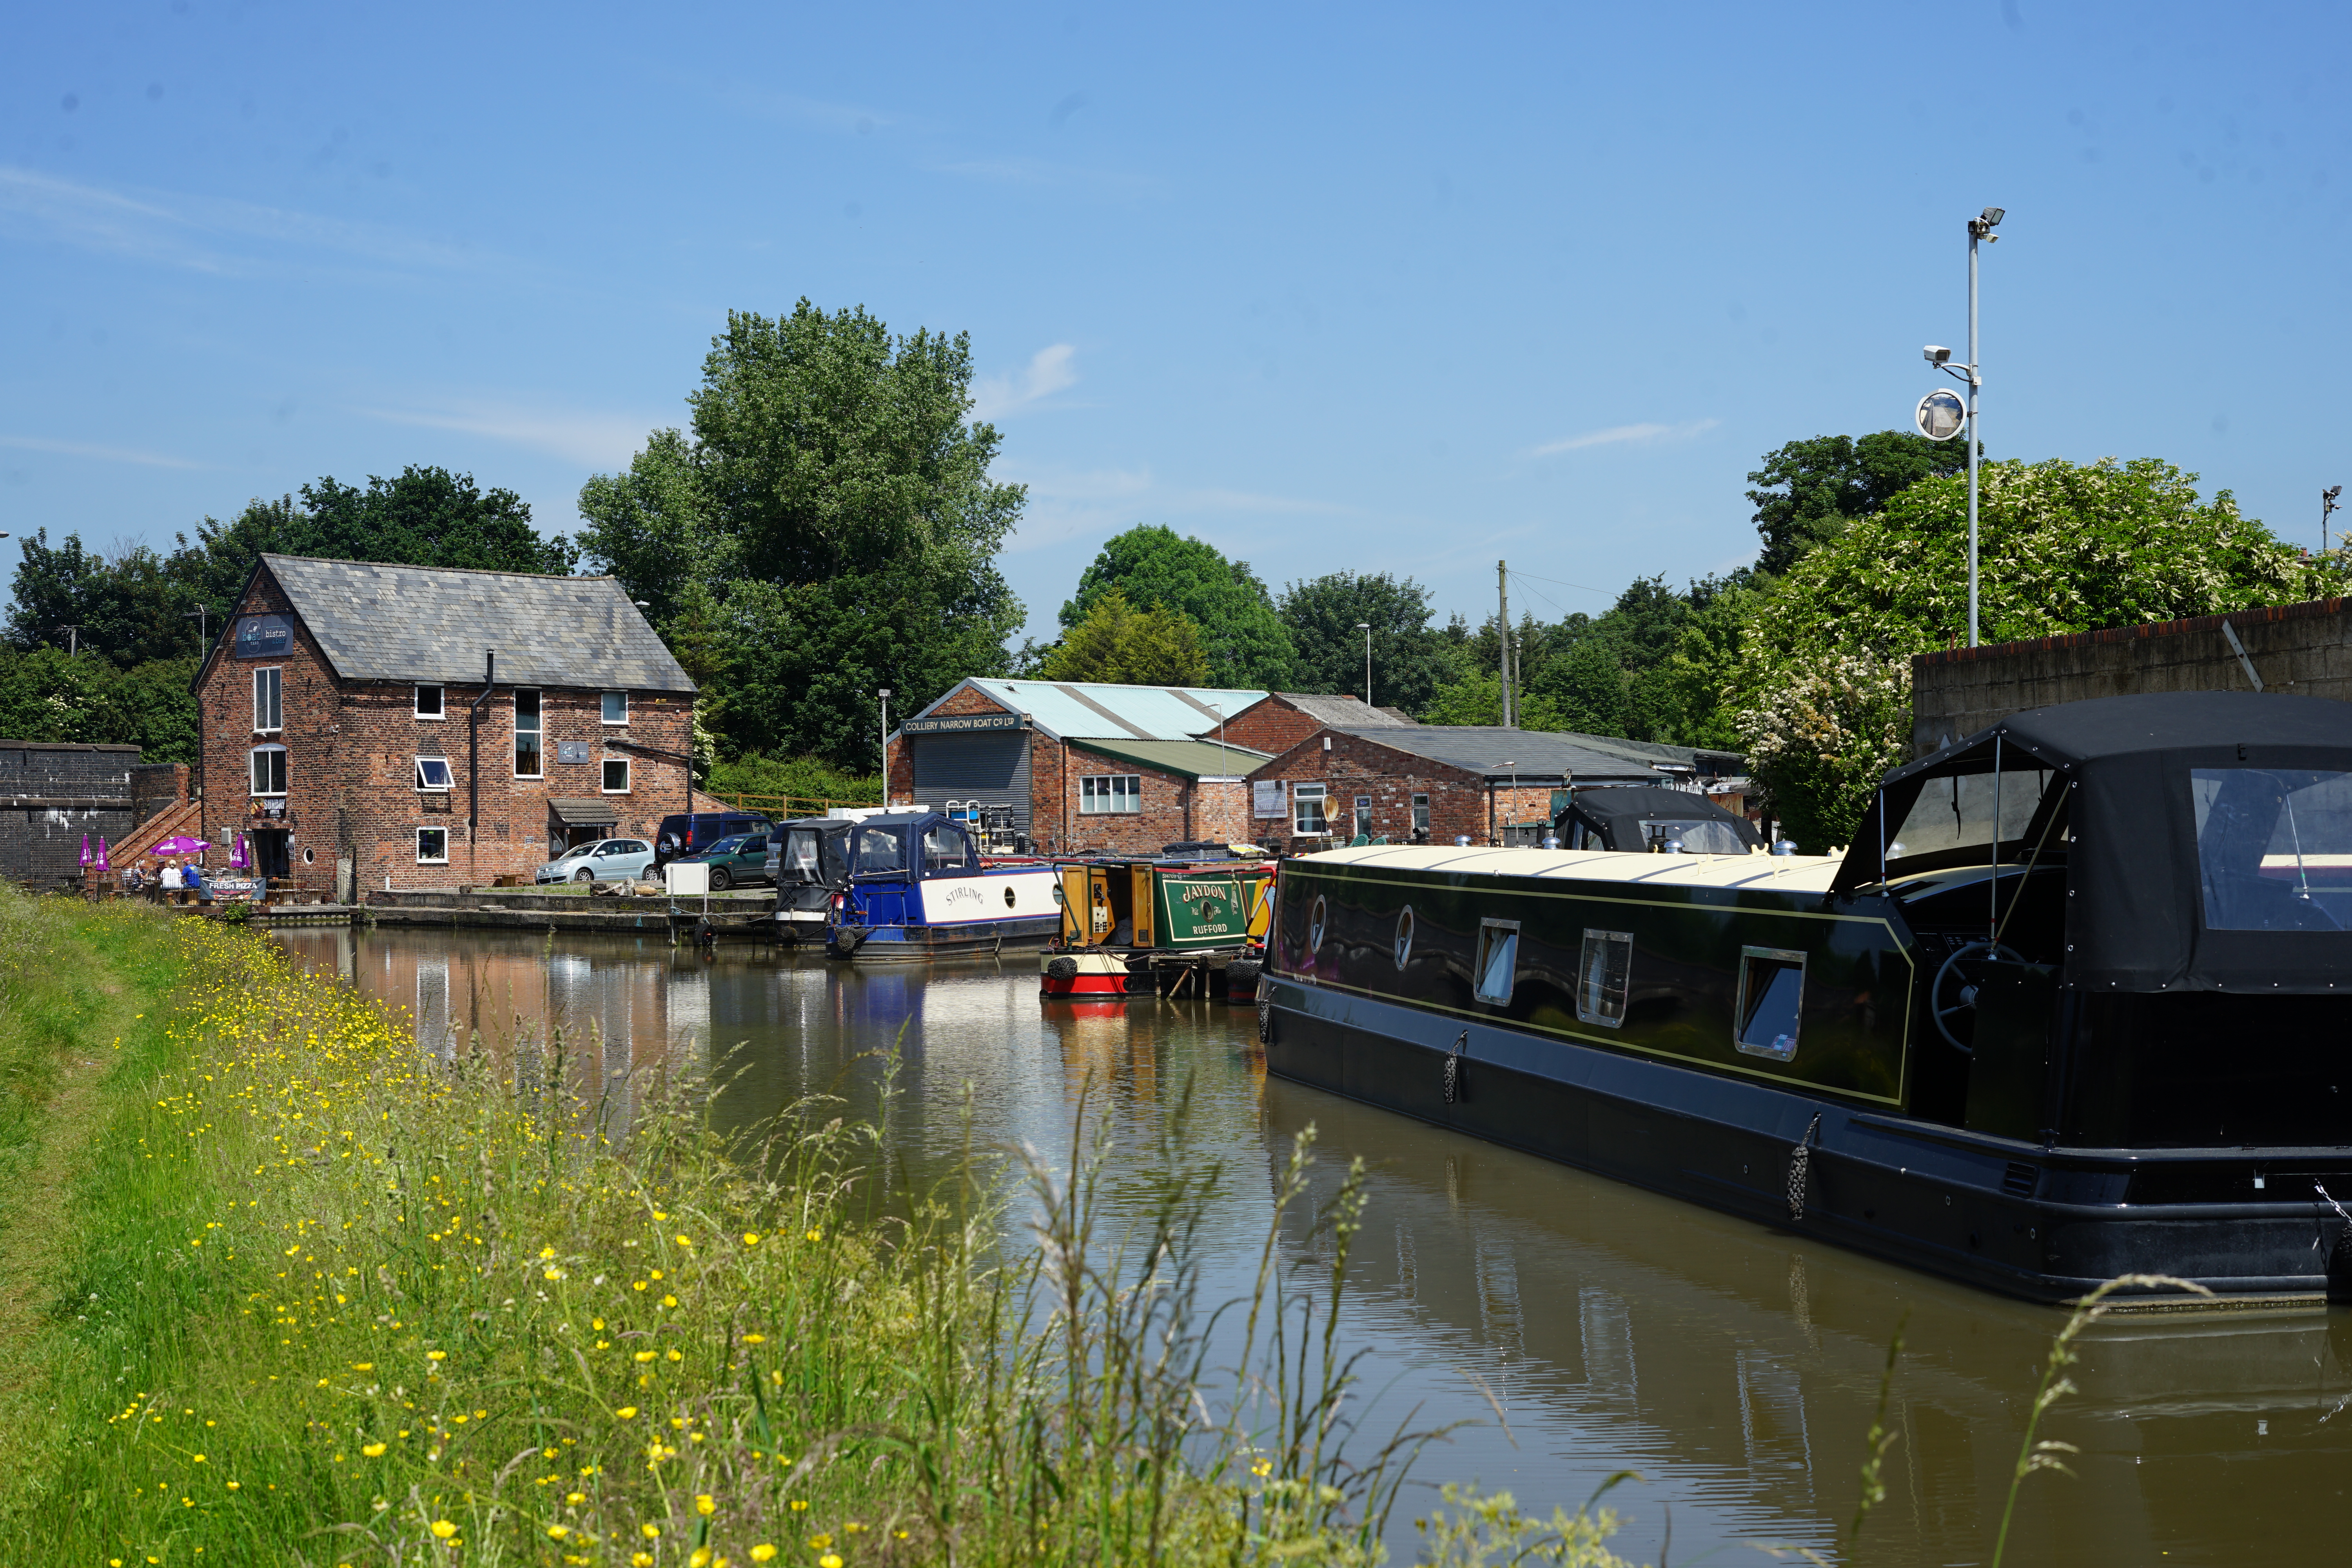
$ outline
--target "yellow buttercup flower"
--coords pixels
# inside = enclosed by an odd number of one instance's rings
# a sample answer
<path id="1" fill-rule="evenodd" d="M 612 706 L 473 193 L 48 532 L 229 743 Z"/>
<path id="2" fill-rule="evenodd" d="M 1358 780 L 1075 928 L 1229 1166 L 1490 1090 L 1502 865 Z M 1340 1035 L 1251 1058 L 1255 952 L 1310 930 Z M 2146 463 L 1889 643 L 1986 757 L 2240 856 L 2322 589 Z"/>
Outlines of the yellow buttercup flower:
<path id="1" fill-rule="evenodd" d="M 657 1539 L 660 1533 L 660 1528 L 656 1523 L 647 1522 L 641 1525 L 641 1531 L 645 1538 L 648 1540 Z"/>
<path id="2" fill-rule="evenodd" d="M 755 1232 L 745 1232 L 742 1236 L 743 1244 L 748 1247 L 756 1245 L 760 1238 L 759 1234 Z"/>
<path id="3" fill-rule="evenodd" d="M 447 1541 L 456 1535 L 458 1527 L 447 1520 L 436 1520 L 429 1525 L 430 1531 L 437 1540 Z"/>
<path id="4" fill-rule="evenodd" d="M 698 1512 L 707 1518 L 715 1512 L 716 1504 L 713 1496 L 709 1494 L 699 1494 L 695 1499 L 695 1503 Z"/>
<path id="5" fill-rule="evenodd" d="M 615 1412 L 616 1416 L 625 1420 L 635 1418 L 638 1412 L 637 1407 L 632 1405 L 620 1407 Z"/>
<path id="6" fill-rule="evenodd" d="M 387 1445 L 382 1441 L 362 1446 L 362 1450 L 363 1456 L 373 1458 L 382 1457 L 387 1450 Z"/>
<path id="7" fill-rule="evenodd" d="M 819 1568 L 843 1568 L 843 1560 L 838 1554 L 827 1552 L 818 1559 Z"/>
<path id="8" fill-rule="evenodd" d="M 752 1546 L 749 1554 L 753 1562 L 762 1563 L 772 1561 L 777 1554 L 777 1549 L 772 1544 L 764 1542 Z"/>
<path id="9" fill-rule="evenodd" d="M 805 1233 L 805 1240 L 812 1242 L 817 1242 L 822 1240 L 822 1233 L 820 1229 L 812 1228 Z"/>

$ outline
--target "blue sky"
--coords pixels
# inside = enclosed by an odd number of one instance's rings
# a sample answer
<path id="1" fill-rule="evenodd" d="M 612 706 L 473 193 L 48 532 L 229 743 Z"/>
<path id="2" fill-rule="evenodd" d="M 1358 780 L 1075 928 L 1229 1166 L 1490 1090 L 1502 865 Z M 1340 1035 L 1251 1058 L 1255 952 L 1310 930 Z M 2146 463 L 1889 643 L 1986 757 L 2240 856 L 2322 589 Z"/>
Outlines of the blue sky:
<path id="1" fill-rule="evenodd" d="M 1990 202 L 2011 214 L 1985 263 L 1986 443 L 1998 456 L 2167 458 L 2299 542 L 2316 542 L 2317 490 L 2352 476 L 2337 427 L 2351 176 L 2343 7 L 2048 4 L 1380 8 L 340 6 L 158 0 L 16 10 L 0 65 L 0 529 L 148 542 L 310 480 L 441 463 L 523 493 L 543 529 L 569 531 L 582 479 L 624 466 L 650 427 L 677 423 L 726 310 L 863 303 L 894 326 L 970 331 L 1007 476 L 1033 488 L 1005 568 L 1042 632 L 1102 537 L 1136 521 L 1166 522 L 1249 560 L 1272 584 L 1343 568 L 1416 575 L 1445 611 L 1484 612 L 1507 556 L 1535 614 L 1598 609 L 1636 574 L 1685 580 L 1753 554 L 1746 473 L 1785 439 L 1902 426 L 1932 378 L 1918 346 L 1965 343 L 1965 218 Z"/>

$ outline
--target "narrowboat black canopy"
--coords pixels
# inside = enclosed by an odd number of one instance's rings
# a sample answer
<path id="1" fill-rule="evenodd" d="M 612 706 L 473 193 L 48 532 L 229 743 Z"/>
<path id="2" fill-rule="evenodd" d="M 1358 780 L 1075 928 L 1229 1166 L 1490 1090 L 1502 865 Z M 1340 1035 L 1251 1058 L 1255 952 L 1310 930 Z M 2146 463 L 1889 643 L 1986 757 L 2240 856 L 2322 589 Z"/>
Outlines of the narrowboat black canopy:
<path id="1" fill-rule="evenodd" d="M 1680 840 L 1690 853 L 1742 854 L 1763 842 L 1751 824 L 1699 794 L 1651 785 L 1600 785 L 1575 788 L 1554 827 L 1568 846 L 1575 848 L 1569 829 L 1579 826 L 1600 839 L 1600 847 L 1615 851 L 1637 851 L 1650 848 L 1654 826 L 1668 829 L 1666 837 Z"/>
<path id="2" fill-rule="evenodd" d="M 2071 990 L 2128 992 L 2327 993 L 2352 989 L 2352 703 L 2289 695 L 2207 691 L 2104 698 L 2021 712 L 1889 774 L 1863 821 L 1833 888 L 1833 898 L 1882 883 L 1901 897 L 1906 879 L 1951 868 L 1998 865 L 2065 876 L 2064 984 Z"/>

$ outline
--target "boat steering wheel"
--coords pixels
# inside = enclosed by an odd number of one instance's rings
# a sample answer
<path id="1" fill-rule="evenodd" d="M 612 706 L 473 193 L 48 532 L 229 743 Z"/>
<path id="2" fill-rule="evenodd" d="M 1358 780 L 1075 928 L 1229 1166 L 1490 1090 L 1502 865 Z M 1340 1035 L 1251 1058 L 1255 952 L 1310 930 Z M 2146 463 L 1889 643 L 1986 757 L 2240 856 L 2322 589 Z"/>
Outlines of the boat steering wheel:
<path id="1" fill-rule="evenodd" d="M 1929 1002 L 1935 1026 L 1946 1042 L 1965 1055 L 1972 1055 L 1973 1021 L 1980 985 L 1980 966 L 1993 962 L 2023 963 L 2021 955 L 1993 941 L 1969 942 L 1951 953 L 1939 967 L 1931 986 Z M 1956 1031 L 1955 1024 L 1962 1026 L 1966 1034 Z"/>

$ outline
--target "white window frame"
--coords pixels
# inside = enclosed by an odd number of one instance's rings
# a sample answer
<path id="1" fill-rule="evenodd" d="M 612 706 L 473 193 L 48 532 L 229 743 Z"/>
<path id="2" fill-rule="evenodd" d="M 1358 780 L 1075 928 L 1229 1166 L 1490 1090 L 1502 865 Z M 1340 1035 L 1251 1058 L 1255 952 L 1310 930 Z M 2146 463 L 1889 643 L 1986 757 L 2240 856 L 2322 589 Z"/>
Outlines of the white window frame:
<path id="1" fill-rule="evenodd" d="M 1141 774 L 1082 775 L 1080 782 L 1080 812 L 1082 816 L 1103 815 L 1136 815 L 1141 812 Z"/>
<path id="2" fill-rule="evenodd" d="M 258 734 L 282 734 L 282 667 L 272 666 L 253 668 L 254 721 L 253 732 Z"/>
<path id="3" fill-rule="evenodd" d="M 602 720 L 603 724 L 615 726 L 625 726 L 630 722 L 628 713 L 629 697 L 626 691 L 606 691 L 602 694 L 601 703 Z M 620 715 L 617 719 L 613 716 L 613 705 L 616 698 L 619 702 Z"/>
<path id="4" fill-rule="evenodd" d="M 449 828 L 441 826 L 420 826 L 415 829 L 415 861 L 421 865 L 446 865 L 449 863 Z M 425 850 L 426 836 L 439 836 L 441 852 L 437 857 L 428 855 Z"/>
<path id="5" fill-rule="evenodd" d="M 446 721 L 446 689 L 442 684 L 420 683 L 414 686 L 413 711 L 415 717 L 421 721 Z M 424 710 L 422 703 L 424 694 L 428 691 L 434 694 L 436 708 L 430 711 Z"/>
<path id="6" fill-rule="evenodd" d="M 513 743 L 511 749 L 513 777 L 526 779 L 541 779 L 545 777 L 546 759 L 545 717 L 543 694 L 539 689 L 515 688 L 512 694 Z M 534 772 L 526 773 L 521 770 L 521 739 L 527 734 L 533 738 L 537 766 Z M 534 710 L 529 727 L 525 727 L 520 709 L 522 697 L 527 694 L 532 698 Z"/>
<path id="7" fill-rule="evenodd" d="M 1295 837 L 1330 837 L 1330 831 L 1327 809 L 1328 786 L 1320 784 L 1298 784 L 1291 788 L 1291 812 L 1292 830 Z M 1313 804 L 1315 818 L 1321 826 L 1311 828 L 1305 826 L 1304 809 L 1309 803 Z"/>
<path id="8" fill-rule="evenodd" d="M 1412 828 L 1415 831 L 1426 834 L 1431 828 L 1431 796 L 1425 793 L 1416 793 L 1411 795 Z"/>
<path id="9" fill-rule="evenodd" d="M 436 754 L 419 754 L 415 759 L 414 776 L 417 792 L 425 794 L 449 794 L 454 786 L 454 772 L 446 757 Z M 426 781 L 425 767 L 427 763 L 439 763 L 446 782 L 436 785 Z"/>
<path id="10" fill-rule="evenodd" d="M 630 758 L 607 756 L 602 759 L 603 793 L 608 795 L 625 795 L 631 793 L 633 775 Z M 617 788 L 612 786 L 610 771 L 616 763 L 621 769 L 622 784 Z"/>
<path id="11" fill-rule="evenodd" d="M 282 798 L 288 795 L 290 782 L 290 767 L 287 759 L 287 749 L 282 743 L 270 742 L 252 747 L 248 754 L 248 784 L 257 786 L 264 783 L 258 769 L 259 758 L 273 754 L 280 758 L 277 790 L 253 786 L 249 792 L 254 797 Z"/>

